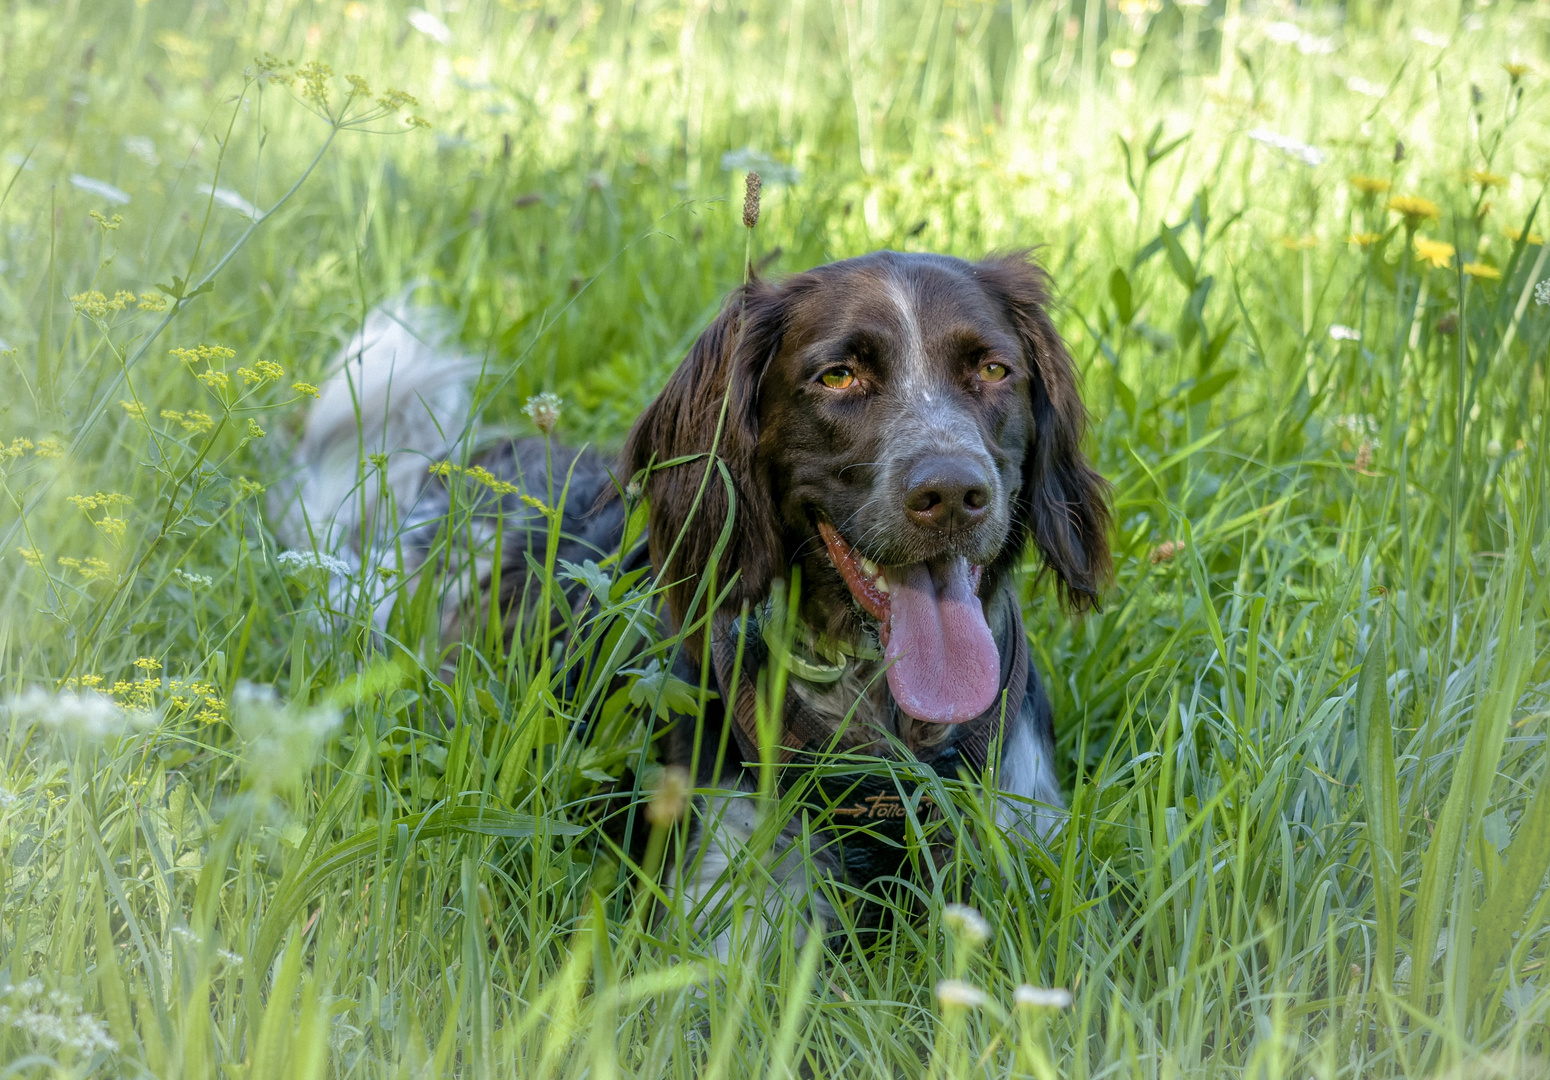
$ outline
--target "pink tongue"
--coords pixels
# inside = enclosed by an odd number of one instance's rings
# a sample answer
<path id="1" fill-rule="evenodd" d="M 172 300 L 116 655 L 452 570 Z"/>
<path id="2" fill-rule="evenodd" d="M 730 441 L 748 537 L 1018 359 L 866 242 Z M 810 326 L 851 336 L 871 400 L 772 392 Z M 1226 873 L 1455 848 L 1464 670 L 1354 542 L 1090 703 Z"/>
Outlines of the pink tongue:
<path id="1" fill-rule="evenodd" d="M 1000 657 L 971 581 L 968 560 L 956 556 L 936 565 L 935 573 L 927 563 L 889 568 L 890 622 L 885 649 L 888 682 L 894 698 L 904 712 L 918 720 L 948 724 L 961 723 L 975 718 L 991 706 L 1000 688 Z"/>

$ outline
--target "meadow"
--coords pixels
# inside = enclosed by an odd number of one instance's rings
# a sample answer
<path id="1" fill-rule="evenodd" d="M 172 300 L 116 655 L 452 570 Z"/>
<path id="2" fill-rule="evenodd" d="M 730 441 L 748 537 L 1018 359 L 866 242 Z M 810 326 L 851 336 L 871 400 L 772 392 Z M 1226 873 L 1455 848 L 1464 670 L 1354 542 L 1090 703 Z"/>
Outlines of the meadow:
<path id="1" fill-rule="evenodd" d="M 1550 169 L 1550 7 L 1540 3 L 920 0 L 270 2 L 7 0 L 0 11 L 0 499 L 0 1077 L 1298 1077 L 1541 1075 L 1550 1045 L 1546 650 L 1550 560 L 1550 288 L 1542 197 Z M 606 599 L 577 640 L 638 643 L 604 671 L 546 640 L 444 642 L 429 615 L 439 584 L 400 595 L 386 635 L 370 632 L 370 597 L 394 580 L 344 580 L 313 554 L 278 548 L 265 513 L 314 387 L 367 309 L 406 292 L 448 310 L 459 349 L 481 359 L 482 429 L 532 434 L 523 404 L 546 391 L 563 401 L 554 439 L 612 450 L 750 263 L 767 277 L 879 248 L 967 255 L 1033 247 L 1060 289 L 1057 321 L 1084 373 L 1094 460 L 1114 484 L 1116 579 L 1100 613 L 1069 619 L 1030 572 L 1026 606 L 1033 658 L 1051 688 L 1067 812 L 1047 846 L 1002 837 L 973 778 L 929 785 L 960 854 L 890 892 L 884 935 L 866 934 L 858 897 L 840 896 L 841 925 L 716 962 L 661 890 L 675 823 L 648 736 L 653 711 L 694 697 L 650 663 L 676 646 L 652 638 L 657 583 L 603 566 L 541 566 L 552 579 L 579 574 Z M 647 854 L 632 860 L 602 827 L 603 808 L 629 804 Z M 763 175 L 763 213 L 750 234 L 740 219 L 745 172 Z M 734 898 L 718 916 L 747 929 L 749 904 Z"/>

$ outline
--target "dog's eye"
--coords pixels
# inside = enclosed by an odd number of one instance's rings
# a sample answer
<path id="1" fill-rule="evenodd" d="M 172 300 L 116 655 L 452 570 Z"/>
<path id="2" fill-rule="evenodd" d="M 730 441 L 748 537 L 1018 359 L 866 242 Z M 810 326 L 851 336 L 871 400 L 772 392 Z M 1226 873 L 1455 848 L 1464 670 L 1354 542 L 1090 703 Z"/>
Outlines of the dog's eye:
<path id="1" fill-rule="evenodd" d="M 826 387 L 837 390 L 843 390 L 848 389 L 856 383 L 856 376 L 852 368 L 840 366 L 828 369 L 820 377 L 822 382 Z"/>
<path id="2" fill-rule="evenodd" d="M 987 362 L 980 367 L 977 374 L 980 381 L 986 383 L 996 383 L 1005 379 L 1009 374 L 1008 368 L 1003 364 L 996 362 Z"/>

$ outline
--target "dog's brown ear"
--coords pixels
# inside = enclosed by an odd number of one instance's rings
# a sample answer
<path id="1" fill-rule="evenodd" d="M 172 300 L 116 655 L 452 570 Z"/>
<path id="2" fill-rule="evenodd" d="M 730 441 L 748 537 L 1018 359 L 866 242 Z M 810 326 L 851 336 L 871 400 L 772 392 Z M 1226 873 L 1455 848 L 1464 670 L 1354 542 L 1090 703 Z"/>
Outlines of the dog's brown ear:
<path id="1" fill-rule="evenodd" d="M 1109 532 L 1108 484 L 1091 466 L 1081 448 L 1087 417 L 1072 359 L 1048 315 L 1050 289 L 1047 275 L 1024 251 L 984 261 L 975 268 L 985 289 L 1000 302 L 1014 327 L 1031 370 L 1030 389 L 1034 424 L 1024 461 L 1020 511 L 1049 570 L 1054 573 L 1063 600 L 1076 610 L 1096 606 L 1112 572 Z"/>
<path id="2" fill-rule="evenodd" d="M 667 600 L 676 627 L 704 614 L 687 610 L 732 516 L 731 530 L 719 561 L 715 587 L 724 591 L 735 571 L 739 579 L 725 602 L 735 611 L 743 602 L 760 603 L 780 570 L 780 547 L 768 477 L 757 474 L 758 392 L 766 367 L 780 344 L 785 321 L 783 290 L 755 280 L 734 292 L 630 432 L 622 456 L 623 474 L 633 478 L 649 467 L 644 489 L 649 505 L 649 550 L 660 581 L 668 583 Z M 734 495 L 729 504 L 726 477 L 730 477 Z"/>

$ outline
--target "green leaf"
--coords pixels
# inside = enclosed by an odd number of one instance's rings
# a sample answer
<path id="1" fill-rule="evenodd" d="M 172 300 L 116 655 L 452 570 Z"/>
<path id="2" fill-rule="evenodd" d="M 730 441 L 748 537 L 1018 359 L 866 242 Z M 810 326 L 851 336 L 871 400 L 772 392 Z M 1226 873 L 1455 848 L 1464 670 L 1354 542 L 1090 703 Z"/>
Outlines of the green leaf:
<path id="1" fill-rule="evenodd" d="M 1225 368 L 1198 381 L 1185 395 L 1185 403 L 1191 406 L 1210 399 L 1217 394 L 1236 378 L 1240 373 L 1237 368 Z"/>
<path id="2" fill-rule="evenodd" d="M 1193 293 L 1197 286 L 1196 268 L 1178 239 L 1175 230 L 1164 225 L 1158 237 L 1167 254 L 1170 265 L 1175 275 L 1188 291 Z"/>
<path id="3" fill-rule="evenodd" d="M 1109 284 L 1110 295 L 1114 302 L 1121 323 L 1127 326 L 1132 322 L 1135 314 L 1131 282 L 1122 268 L 1116 267 L 1111 274 Z"/>
<path id="4" fill-rule="evenodd" d="M 1405 841 L 1400 827 L 1399 798 L 1394 754 L 1393 723 L 1387 691 L 1386 619 L 1379 616 L 1362 663 L 1357 690 L 1356 721 L 1367 837 L 1371 857 L 1376 915 L 1376 970 L 1373 976 L 1380 986 L 1391 987 L 1400 898 L 1400 871 Z"/>

